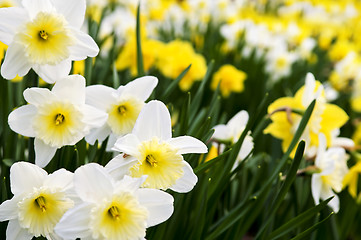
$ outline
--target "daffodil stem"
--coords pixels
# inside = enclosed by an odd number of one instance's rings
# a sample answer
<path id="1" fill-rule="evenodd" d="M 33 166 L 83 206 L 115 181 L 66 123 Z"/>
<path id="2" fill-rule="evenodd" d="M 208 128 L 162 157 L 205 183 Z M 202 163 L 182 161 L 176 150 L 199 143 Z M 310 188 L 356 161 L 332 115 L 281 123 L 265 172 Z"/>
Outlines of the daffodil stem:
<path id="1" fill-rule="evenodd" d="M 34 138 L 29 138 L 28 149 L 28 161 L 32 163 L 35 163 L 35 159 L 34 142 Z M 31 70 L 28 75 L 30 79 L 31 85 L 31 87 L 39 87 L 39 78 L 37 74 L 32 70 Z"/>

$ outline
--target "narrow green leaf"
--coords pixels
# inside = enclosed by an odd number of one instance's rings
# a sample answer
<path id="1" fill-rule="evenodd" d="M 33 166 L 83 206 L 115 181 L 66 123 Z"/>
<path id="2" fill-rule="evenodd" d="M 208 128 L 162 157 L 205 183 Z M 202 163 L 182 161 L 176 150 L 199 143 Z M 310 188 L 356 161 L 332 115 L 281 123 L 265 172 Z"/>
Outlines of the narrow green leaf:
<path id="1" fill-rule="evenodd" d="M 136 25 L 136 35 L 137 53 L 137 64 L 138 76 L 144 76 L 145 74 L 143 62 L 142 50 L 141 43 L 141 33 L 140 10 L 140 2 L 137 8 Z"/>
<path id="2" fill-rule="evenodd" d="M 264 224 L 263 224 L 256 237 L 257 238 L 260 236 L 269 224 L 273 218 L 274 215 L 278 209 L 282 202 L 291 185 L 294 181 L 296 177 L 297 171 L 299 167 L 300 163 L 302 159 L 305 147 L 305 141 L 301 141 L 298 146 L 296 152 L 295 156 L 289 171 L 288 172 L 285 180 L 272 205 L 270 209 L 270 212 L 266 214 L 268 218 Z"/>
<path id="3" fill-rule="evenodd" d="M 299 234 L 295 237 L 290 240 L 295 240 L 304 239 L 310 234 L 314 231 L 319 228 L 321 224 L 322 224 L 326 221 L 333 215 L 334 215 L 334 212 L 331 212 L 328 216 L 321 221 L 311 227 L 303 232 Z"/>
<path id="4" fill-rule="evenodd" d="M 224 158 L 228 156 L 231 150 L 230 148 L 229 150 L 212 159 L 208 161 L 203 163 L 194 169 L 194 173 L 198 174 L 197 175 L 202 172 L 205 171 L 211 167 L 215 164 L 220 161 L 224 161 Z"/>
<path id="5" fill-rule="evenodd" d="M 326 207 L 328 203 L 334 197 L 331 197 L 326 200 L 322 202 L 314 207 L 309 209 L 288 221 L 284 224 L 272 232 L 267 238 L 270 239 L 277 239 L 282 236 L 297 228 L 298 227 L 318 213 L 324 208 Z"/>
<path id="6" fill-rule="evenodd" d="M 120 81 L 117 70 L 114 62 L 113 64 L 113 70 L 112 68 L 113 76 L 113 86 L 114 88 L 118 88 L 120 85 Z"/>
<path id="7" fill-rule="evenodd" d="M 206 84 L 210 78 L 213 71 L 214 65 L 214 60 L 212 60 L 209 64 L 207 68 L 207 71 L 199 87 L 198 88 L 194 98 L 191 106 L 192 110 L 190 119 L 194 119 L 198 111 L 203 97 L 204 89 L 206 85 Z"/>

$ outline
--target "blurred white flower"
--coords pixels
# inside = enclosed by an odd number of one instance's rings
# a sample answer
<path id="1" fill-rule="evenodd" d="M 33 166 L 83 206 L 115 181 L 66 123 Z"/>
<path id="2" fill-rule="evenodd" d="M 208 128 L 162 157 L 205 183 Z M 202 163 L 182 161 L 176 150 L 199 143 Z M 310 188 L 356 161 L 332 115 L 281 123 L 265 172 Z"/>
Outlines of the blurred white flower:
<path id="1" fill-rule="evenodd" d="M 324 135 L 320 133 L 319 138 L 319 145 L 315 162 L 315 166 L 320 170 L 320 172 L 312 175 L 311 185 L 312 191 L 312 195 L 316 204 L 318 204 L 320 199 L 325 200 L 333 195 L 334 197 L 328 204 L 336 214 L 339 210 L 339 197 L 333 192 L 340 192 L 342 189 L 342 183 L 344 176 L 348 173 L 347 161 L 348 157 L 346 153 L 344 148 L 338 147 L 332 147 L 326 150 L 326 139 Z"/>
<path id="2" fill-rule="evenodd" d="M 139 188 L 145 177 L 136 179 L 126 176 L 120 181 L 115 181 L 107 171 L 100 165 L 93 163 L 82 166 L 74 172 L 74 184 L 75 190 L 82 202 L 76 205 L 65 214 L 55 228 L 57 234 L 65 239 L 73 239 L 77 238 L 88 239 L 106 239 L 110 240 L 125 239 L 143 239 L 145 236 L 146 228 L 156 225 L 167 220 L 173 214 L 173 197 L 169 194 L 159 190 L 153 189 L 143 189 Z"/>
<path id="3" fill-rule="evenodd" d="M 93 130 L 85 138 L 88 143 L 94 144 L 96 140 L 102 142 L 110 135 L 107 146 L 107 150 L 111 150 L 117 138 L 131 132 L 140 112 L 143 107 L 144 103 L 149 97 L 158 83 L 158 78 L 150 76 L 146 76 L 133 80 L 124 86 L 120 86 L 117 90 L 103 85 L 94 85 L 86 87 L 86 103 L 100 110 L 108 113 L 108 119 L 106 123 L 99 128 Z"/>
<path id="4" fill-rule="evenodd" d="M 49 83 L 54 83 L 57 79 L 67 76 L 70 72 L 72 60 L 81 60 L 86 58 L 87 56 L 94 57 L 98 54 L 99 48 L 90 36 L 80 31 L 84 18 L 86 5 L 84 0 L 39 0 L 33 1 L 26 0 L 22 1 L 23 7 L 0 8 L 0 41 L 9 46 L 6 53 L 4 62 L 1 68 L 1 75 L 7 79 L 13 79 L 17 75 L 22 76 L 26 75 L 31 68 L 43 79 Z"/>
<path id="5" fill-rule="evenodd" d="M 69 172 L 64 169 L 60 169 L 48 175 L 46 171 L 35 165 L 27 162 L 17 162 L 12 165 L 10 172 L 11 191 L 14 195 L 13 198 L 4 202 L 0 206 L 0 221 L 9 221 L 6 233 L 7 239 L 32 239 L 33 236 L 38 237 L 42 236 L 52 240 L 58 238 L 54 232 L 54 228 L 65 212 L 74 205 L 70 197 L 71 191 L 73 184 L 73 173 Z"/>
<path id="6" fill-rule="evenodd" d="M 58 148 L 67 145 L 74 145 L 86 135 L 93 128 L 102 126 L 106 120 L 107 114 L 89 105 L 85 104 L 85 78 L 79 75 L 71 75 L 57 81 L 51 91 L 44 88 L 34 88 L 26 89 L 23 94 L 25 99 L 29 104 L 20 107 L 11 112 L 8 118 L 9 125 L 12 130 L 22 135 L 29 137 L 35 137 L 35 162 L 39 167 L 44 167 L 48 164 Z"/>
<path id="7" fill-rule="evenodd" d="M 109 162 L 106 167 L 109 171 L 116 175 L 117 169 L 122 169 L 124 164 L 129 164 L 129 161 L 137 160 L 135 164 L 129 168 L 129 174 L 134 177 L 148 176 L 142 186 L 145 187 L 165 190 L 169 188 L 177 192 L 187 192 L 191 191 L 198 180 L 191 167 L 183 158 L 182 154 L 189 153 L 207 153 L 207 147 L 204 143 L 197 139 L 189 136 L 183 136 L 172 138 L 171 120 L 169 112 L 166 106 L 161 101 L 150 101 L 142 110 L 136 122 L 132 133 L 118 139 L 113 149 L 124 153 L 123 157 L 116 157 Z"/>
<path id="8" fill-rule="evenodd" d="M 297 60 L 297 56 L 295 53 L 291 52 L 286 49 L 286 42 L 283 42 L 283 45 L 278 46 L 280 47 L 275 47 L 270 50 L 266 53 L 265 60 L 266 60 L 265 71 L 269 76 L 272 82 L 274 82 L 281 79 L 281 78 L 288 77 L 291 73 L 293 63 Z"/>
<path id="9" fill-rule="evenodd" d="M 215 131 L 212 137 L 217 140 L 230 142 L 232 144 L 236 143 L 243 132 L 245 128 L 249 118 L 248 113 L 243 110 L 239 112 L 228 121 L 227 124 L 223 124 L 217 125 L 213 128 Z M 253 139 L 250 135 L 250 132 L 248 132 L 243 142 L 239 152 L 235 163 L 233 169 L 239 164 L 239 162 L 246 158 L 251 152 L 254 146 Z M 221 151 L 223 151 L 225 146 L 224 144 L 220 144 Z"/>

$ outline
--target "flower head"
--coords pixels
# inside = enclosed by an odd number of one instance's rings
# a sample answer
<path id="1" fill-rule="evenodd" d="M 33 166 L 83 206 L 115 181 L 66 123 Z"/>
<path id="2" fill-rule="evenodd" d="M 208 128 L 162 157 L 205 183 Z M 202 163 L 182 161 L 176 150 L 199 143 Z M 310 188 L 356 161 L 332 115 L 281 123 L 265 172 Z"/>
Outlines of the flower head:
<path id="1" fill-rule="evenodd" d="M 343 180 L 348 171 L 347 162 L 348 157 L 344 149 L 339 147 L 333 147 L 326 150 L 326 139 L 324 135 L 320 133 L 319 138 L 319 145 L 315 162 L 315 166 L 320 170 L 320 172 L 312 175 L 311 185 L 312 189 L 312 195 L 316 204 L 318 204 L 320 199 L 325 200 L 333 195 L 335 197 L 329 202 L 329 206 L 337 213 L 339 209 L 339 200 L 337 196 L 332 191 L 339 192 L 342 190 Z"/>
<path id="2" fill-rule="evenodd" d="M 168 219 L 173 212 L 173 198 L 170 194 L 154 189 L 141 189 L 139 188 L 145 178 L 133 178 L 123 175 L 121 181 L 115 181 L 105 168 L 97 164 L 92 163 L 83 166 L 77 169 L 74 174 L 74 184 L 75 190 L 81 201 L 73 208 L 66 213 L 55 228 L 56 233 L 65 239 L 85 238 L 96 239 L 107 239 L 111 240 L 120 239 L 139 239 L 144 238 L 146 229 L 148 227 L 156 225 Z"/>
<path id="3" fill-rule="evenodd" d="M 66 76 L 70 72 L 72 60 L 79 60 L 84 59 L 88 56 L 93 57 L 97 55 L 99 50 L 97 45 L 91 37 L 79 30 L 84 20 L 85 8 L 85 0 L 74 1 L 68 0 L 40 0 L 38 1 L 22 1 L 23 7 L 4 8 L 0 9 L 0 40 L 9 46 L 1 70 L 2 76 L 7 79 L 14 79 L 16 75 L 23 76 L 32 68 L 44 80 L 49 83 L 53 83 L 58 79 Z"/>
<path id="4" fill-rule="evenodd" d="M 247 74 L 237 69 L 233 66 L 229 64 L 226 64 L 221 67 L 214 75 L 212 80 L 211 87 L 214 91 L 217 87 L 219 83 L 220 86 L 220 90 L 223 97 L 227 97 L 229 96 L 231 92 L 236 92 L 238 93 L 243 91 L 244 87 L 244 82 L 247 77 Z"/>
<path id="5" fill-rule="evenodd" d="M 0 221 L 10 220 L 7 231 L 7 239 L 30 239 L 34 236 L 37 237 L 41 236 L 50 238 L 55 235 L 54 228 L 65 212 L 74 205 L 70 197 L 70 191 L 72 187 L 73 174 L 63 169 L 58 170 L 53 173 L 48 175 L 43 169 L 33 164 L 26 162 L 18 162 L 13 164 L 10 170 L 11 191 L 14 194 L 13 198 L 4 202 L 0 206 Z"/>
<path id="6" fill-rule="evenodd" d="M 321 83 L 315 80 L 313 75 L 310 72 L 306 77 L 306 85 L 297 91 L 294 97 L 284 97 L 277 100 L 270 105 L 268 109 L 272 122 L 264 131 L 265 133 L 269 133 L 282 140 L 282 147 L 284 151 L 286 151 L 302 118 L 302 114 L 313 100 L 316 99 L 316 104 L 302 137 L 308 145 L 306 155 L 311 156 L 316 154 L 318 143 L 318 136 L 320 132 L 325 135 L 327 142 L 327 146 L 331 146 L 334 138 L 335 138 L 334 133 L 337 133 L 340 127 L 346 123 L 348 119 L 348 115 L 342 109 L 335 105 L 327 103 L 326 100 L 323 87 Z"/>
<path id="7" fill-rule="evenodd" d="M 46 166 L 54 155 L 57 149 L 65 145 L 74 145 L 85 136 L 89 132 L 91 128 L 100 127 L 106 120 L 107 115 L 93 107 L 85 104 L 85 79 L 79 75 L 71 75 L 56 82 L 52 90 L 40 88 L 33 88 L 27 89 L 23 92 L 26 101 L 30 104 L 19 107 L 11 112 L 8 118 L 8 122 L 12 130 L 22 135 L 30 137 L 35 137 L 35 144 L 36 164 L 42 167 Z"/>
<path id="8" fill-rule="evenodd" d="M 129 168 L 129 174 L 134 177 L 138 177 L 145 175 L 149 176 L 141 186 L 145 187 L 165 190 L 169 188 L 178 192 L 188 192 L 193 188 L 197 181 L 197 177 L 193 172 L 192 168 L 183 158 L 182 154 L 187 153 L 204 153 L 208 151 L 206 145 L 197 139 L 189 136 L 183 136 L 172 138 L 171 129 L 171 120 L 169 112 L 165 105 L 159 101 L 151 101 L 145 105 L 136 122 L 132 133 L 126 135 L 118 139 L 113 149 L 127 155 L 119 156 L 110 161 L 106 167 L 110 171 L 116 173 L 117 169 L 132 161 L 136 160 L 134 164 Z"/>
<path id="9" fill-rule="evenodd" d="M 217 125 L 213 127 L 215 131 L 212 137 L 217 141 L 218 140 L 224 142 L 228 142 L 231 144 L 235 144 L 238 140 L 243 132 L 246 126 L 249 117 L 246 111 L 242 110 L 230 119 L 227 124 L 223 124 Z M 238 164 L 238 163 L 244 159 L 249 155 L 253 148 L 253 139 L 250 135 L 250 131 L 245 138 L 237 157 L 237 161 L 235 162 L 234 169 Z M 224 144 L 220 144 L 220 147 L 223 151 L 224 147 Z"/>
<path id="10" fill-rule="evenodd" d="M 112 148 L 117 138 L 131 132 L 142 108 L 143 108 L 144 102 L 150 95 L 158 83 L 158 79 L 156 77 L 146 76 L 133 80 L 124 86 L 120 86 L 117 90 L 103 85 L 94 85 L 86 87 L 86 102 L 91 105 L 103 111 L 108 113 L 108 120 L 102 127 L 92 130 L 90 134 L 86 136 L 86 141 L 93 145 L 96 140 L 103 142 L 105 138 L 110 135 L 107 150 Z"/>

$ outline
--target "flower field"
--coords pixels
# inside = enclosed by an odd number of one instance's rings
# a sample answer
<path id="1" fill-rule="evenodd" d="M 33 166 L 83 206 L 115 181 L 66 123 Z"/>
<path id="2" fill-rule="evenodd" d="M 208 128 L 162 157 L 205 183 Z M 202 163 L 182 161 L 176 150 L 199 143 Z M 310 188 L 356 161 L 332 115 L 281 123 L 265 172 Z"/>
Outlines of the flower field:
<path id="1" fill-rule="evenodd" d="M 211 0 L 110 0 L 0 0 L 0 181 L 0 239 L 110 239 L 336 239 L 361 239 L 359 224 L 361 217 L 361 117 L 361 2 L 354 0 L 339 1 L 325 0 Z"/>

